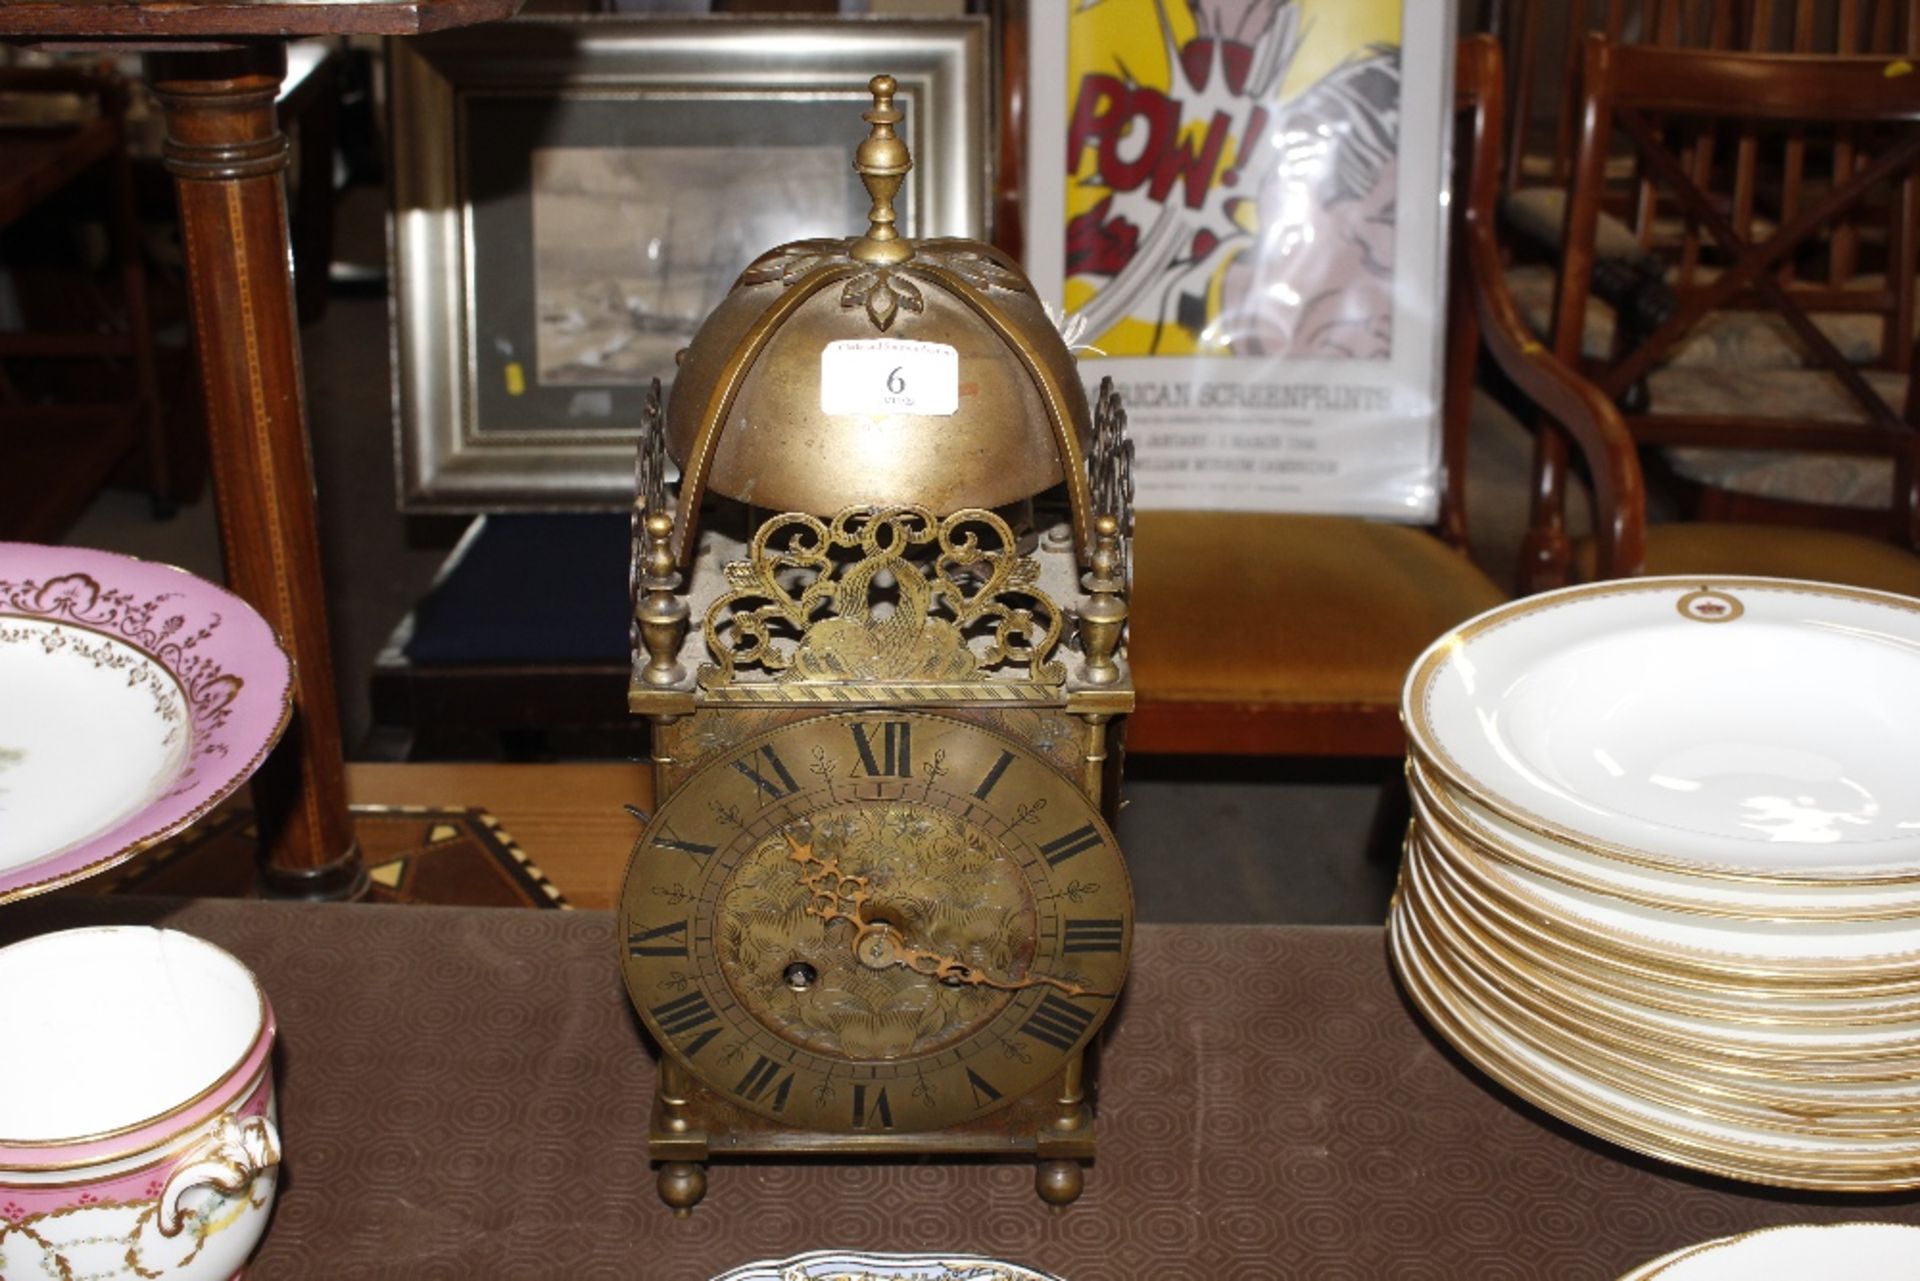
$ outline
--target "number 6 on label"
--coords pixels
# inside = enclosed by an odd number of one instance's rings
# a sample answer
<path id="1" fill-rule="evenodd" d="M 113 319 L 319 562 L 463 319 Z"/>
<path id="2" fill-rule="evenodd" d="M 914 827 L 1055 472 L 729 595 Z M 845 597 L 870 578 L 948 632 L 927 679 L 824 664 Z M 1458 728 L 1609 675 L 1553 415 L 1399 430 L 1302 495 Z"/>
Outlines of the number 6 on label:
<path id="1" fill-rule="evenodd" d="M 952 416 L 958 409 L 958 351 L 950 345 L 895 339 L 839 340 L 824 347 L 821 359 L 821 410 L 827 414 Z"/>

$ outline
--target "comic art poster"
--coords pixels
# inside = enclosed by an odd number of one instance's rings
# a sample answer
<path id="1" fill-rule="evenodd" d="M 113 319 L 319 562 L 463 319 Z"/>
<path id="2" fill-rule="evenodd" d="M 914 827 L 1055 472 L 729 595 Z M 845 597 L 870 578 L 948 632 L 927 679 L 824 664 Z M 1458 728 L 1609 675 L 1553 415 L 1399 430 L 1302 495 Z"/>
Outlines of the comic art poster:
<path id="1" fill-rule="evenodd" d="M 1037 288 L 1064 312 L 1089 385 L 1111 374 L 1126 396 L 1135 444 L 1142 507 L 1341 512 L 1425 521 L 1435 514 L 1444 276 L 1444 200 L 1454 22 L 1446 0 L 1033 0 L 1027 258 Z"/>

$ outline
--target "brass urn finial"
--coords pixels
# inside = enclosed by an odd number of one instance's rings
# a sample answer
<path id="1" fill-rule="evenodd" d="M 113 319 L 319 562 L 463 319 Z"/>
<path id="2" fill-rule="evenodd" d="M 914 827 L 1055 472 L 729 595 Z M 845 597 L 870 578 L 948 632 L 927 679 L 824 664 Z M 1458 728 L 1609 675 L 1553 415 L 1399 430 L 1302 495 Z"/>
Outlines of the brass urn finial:
<path id="1" fill-rule="evenodd" d="M 1090 571 L 1082 580 L 1088 596 L 1079 610 L 1079 633 L 1086 662 L 1085 678 L 1092 685 L 1116 684 L 1122 673 L 1115 659 L 1129 614 L 1123 570 L 1120 521 L 1114 514 L 1102 512 L 1094 521 L 1095 538 Z"/>
<path id="2" fill-rule="evenodd" d="M 897 235 L 893 200 L 913 163 L 906 144 L 895 135 L 893 128 L 904 116 L 892 103 L 898 85 L 894 78 L 884 74 L 873 77 L 868 84 L 874 100 L 873 108 L 862 116 L 871 126 L 870 135 L 857 149 L 854 165 L 872 199 L 867 232 L 850 247 L 850 256 L 858 261 L 878 265 L 898 264 L 914 256 L 911 244 Z"/>
<path id="3" fill-rule="evenodd" d="M 666 510 L 650 510 L 644 515 L 643 526 L 647 547 L 641 558 L 639 586 L 645 590 L 635 604 L 634 616 L 639 639 L 649 658 L 640 676 L 645 685 L 663 687 L 679 685 L 686 673 L 677 660 L 689 625 L 690 607 L 679 591 L 682 581 L 671 546 L 675 520 Z"/>

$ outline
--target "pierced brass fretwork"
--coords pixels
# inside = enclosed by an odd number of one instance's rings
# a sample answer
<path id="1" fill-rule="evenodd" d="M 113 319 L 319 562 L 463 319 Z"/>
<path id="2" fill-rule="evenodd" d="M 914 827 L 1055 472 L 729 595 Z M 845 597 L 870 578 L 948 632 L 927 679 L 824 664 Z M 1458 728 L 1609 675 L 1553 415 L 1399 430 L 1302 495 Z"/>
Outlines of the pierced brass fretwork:
<path id="1" fill-rule="evenodd" d="M 709 688 L 733 682 L 740 668 L 756 667 L 786 682 L 960 682 L 981 680 L 997 668 L 1022 666 L 1031 681 L 1059 685 L 1065 669 L 1048 660 L 1061 635 L 1063 614 L 1038 584 L 1039 564 L 1019 554 L 1012 531 L 997 515 L 981 509 L 961 510 L 941 520 L 922 507 L 848 508 L 827 521 L 799 512 L 771 517 L 755 534 L 748 559 L 725 565 L 730 590 L 707 610 L 704 632 L 713 663 L 701 670 L 701 683 Z"/>

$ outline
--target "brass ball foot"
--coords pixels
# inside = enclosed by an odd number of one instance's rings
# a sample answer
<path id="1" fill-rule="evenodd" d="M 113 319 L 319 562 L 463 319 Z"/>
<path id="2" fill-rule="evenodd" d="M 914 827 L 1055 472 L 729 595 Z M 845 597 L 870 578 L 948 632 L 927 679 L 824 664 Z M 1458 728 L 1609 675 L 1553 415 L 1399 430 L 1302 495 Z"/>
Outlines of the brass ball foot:
<path id="1" fill-rule="evenodd" d="M 1035 1183 L 1037 1195 L 1057 1212 L 1064 1209 L 1081 1195 L 1084 1185 L 1084 1173 L 1080 1162 L 1072 1160 L 1049 1160 L 1038 1162 Z"/>
<path id="2" fill-rule="evenodd" d="M 660 1197 L 673 1211 L 676 1217 L 687 1217 L 704 1196 L 707 1188 L 707 1177 L 704 1165 L 688 1162 L 667 1162 L 660 1167 L 657 1184 Z"/>

